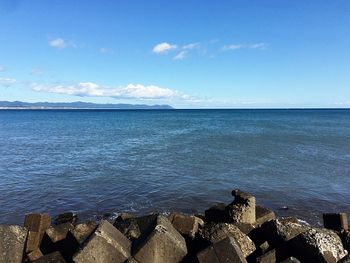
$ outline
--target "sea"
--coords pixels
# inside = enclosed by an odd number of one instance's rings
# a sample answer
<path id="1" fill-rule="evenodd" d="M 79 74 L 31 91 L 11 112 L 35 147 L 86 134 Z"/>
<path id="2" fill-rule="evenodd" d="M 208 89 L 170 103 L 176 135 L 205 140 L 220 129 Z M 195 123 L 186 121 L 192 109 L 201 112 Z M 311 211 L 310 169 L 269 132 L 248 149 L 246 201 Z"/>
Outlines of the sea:
<path id="1" fill-rule="evenodd" d="M 233 200 L 230 192 L 237 188 L 255 195 L 258 203 L 275 211 L 278 216 L 295 216 L 313 225 L 322 225 L 322 212 L 350 212 L 350 109 L 254 109 L 250 110 L 0 110 L 0 224 L 23 224 L 24 214 L 32 212 L 46 212 L 53 216 L 63 212 L 73 211 L 82 221 L 125 212 L 139 214 L 177 211 L 190 214 L 201 213 L 218 202 L 229 203 Z"/>

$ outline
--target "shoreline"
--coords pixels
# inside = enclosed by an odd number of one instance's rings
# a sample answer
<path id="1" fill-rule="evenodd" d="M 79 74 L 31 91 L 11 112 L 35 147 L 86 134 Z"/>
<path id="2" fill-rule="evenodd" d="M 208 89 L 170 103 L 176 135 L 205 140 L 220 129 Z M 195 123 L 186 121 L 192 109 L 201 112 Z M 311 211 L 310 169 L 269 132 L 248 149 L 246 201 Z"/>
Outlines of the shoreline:
<path id="1" fill-rule="evenodd" d="M 236 189 L 231 192 L 234 199 L 230 204 L 219 203 L 198 214 L 191 215 L 174 212 L 169 214 L 155 213 L 145 215 L 121 213 L 115 218 L 110 214 L 92 221 L 80 222 L 77 215 L 70 212 L 58 215 L 53 221 L 49 214 L 29 214 L 25 215 L 23 226 L 9 225 L 0 225 L 0 252 L 3 256 L 0 262 L 107 262 L 127 262 L 131 263 L 140 262 L 196 262 L 200 263 L 247 262 L 349 262 L 350 236 L 347 217 L 347 213 L 331 213 L 323 214 L 324 228 L 314 227 L 294 217 L 277 218 L 274 212 L 269 209 L 256 204 L 256 198 L 250 194 Z"/>

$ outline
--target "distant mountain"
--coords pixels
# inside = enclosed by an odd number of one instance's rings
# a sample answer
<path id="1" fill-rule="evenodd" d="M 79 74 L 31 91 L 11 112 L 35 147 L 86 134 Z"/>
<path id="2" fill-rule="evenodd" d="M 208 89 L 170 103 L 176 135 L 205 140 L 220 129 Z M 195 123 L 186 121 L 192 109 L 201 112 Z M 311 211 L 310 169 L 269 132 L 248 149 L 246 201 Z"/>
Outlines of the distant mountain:
<path id="1" fill-rule="evenodd" d="M 18 101 L 9 102 L 11 101 L 0 101 L 0 109 L 174 109 L 169 105 L 157 105 L 135 104 L 101 104 L 82 102 L 81 101 L 65 103 L 64 102 L 60 103 L 44 102 L 31 103 Z"/>

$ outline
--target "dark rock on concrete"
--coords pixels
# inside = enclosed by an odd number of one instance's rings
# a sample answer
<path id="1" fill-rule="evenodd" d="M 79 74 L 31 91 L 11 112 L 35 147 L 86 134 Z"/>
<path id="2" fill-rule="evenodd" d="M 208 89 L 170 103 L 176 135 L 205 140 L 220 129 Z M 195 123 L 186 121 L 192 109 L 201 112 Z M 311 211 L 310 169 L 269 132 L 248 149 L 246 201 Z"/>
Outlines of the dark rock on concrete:
<path id="1" fill-rule="evenodd" d="M 257 256 L 256 262 L 259 263 L 275 263 L 277 262 L 276 255 L 276 250 L 274 249 L 271 250 L 262 255 L 258 257 Z"/>
<path id="2" fill-rule="evenodd" d="M 37 260 L 33 261 L 33 263 L 66 263 L 65 259 L 64 259 L 60 253 L 60 252 L 57 251 L 46 255 L 45 255 Z"/>
<path id="3" fill-rule="evenodd" d="M 31 262 L 35 261 L 36 260 L 37 260 L 43 256 L 43 255 L 40 249 L 38 248 L 34 250 L 27 255 L 28 260 Z"/>
<path id="4" fill-rule="evenodd" d="M 122 263 L 126 261 L 130 256 L 131 244 L 129 240 L 117 229 L 111 224 L 105 220 L 100 223 L 100 224 L 96 230 L 91 236 L 82 249 L 75 254 L 73 258 L 74 262 L 79 263 L 93 263 L 97 262 L 106 263 Z"/>
<path id="5" fill-rule="evenodd" d="M 156 219 L 158 215 L 156 214 L 151 214 L 146 216 L 136 217 L 129 216 L 123 215 L 125 216 L 120 216 L 115 220 L 114 225 L 118 230 L 131 240 L 135 240 L 139 238 L 143 233 L 147 231 L 149 227 L 153 224 Z"/>
<path id="6" fill-rule="evenodd" d="M 348 253 L 348 255 L 341 259 L 338 263 L 350 263 L 350 256 Z"/>
<path id="7" fill-rule="evenodd" d="M 326 229 L 310 228 L 310 229 L 300 234 L 291 240 L 289 246 L 292 251 L 292 255 L 295 256 L 303 262 L 322 262 L 333 263 L 337 262 L 348 254 L 346 250 L 344 249 L 340 238 L 334 231 Z"/>
<path id="8" fill-rule="evenodd" d="M 281 263 L 300 263 L 300 262 L 297 258 L 293 257 L 290 257 L 280 262 Z"/>
<path id="9" fill-rule="evenodd" d="M 138 262 L 143 263 L 159 263 L 164 262 L 171 263 L 180 262 L 184 258 L 187 253 L 187 249 L 185 240 L 177 230 L 173 226 L 165 216 L 158 215 L 156 219 L 149 228 L 148 231 L 143 232 L 143 234 L 140 238 L 133 254 L 133 256 Z"/>
<path id="10" fill-rule="evenodd" d="M 340 236 L 344 247 L 349 253 L 350 249 L 350 231 L 346 231 L 344 230 L 340 232 Z"/>
<path id="11" fill-rule="evenodd" d="M 58 225 L 49 227 L 45 232 L 54 244 L 55 243 L 64 239 L 65 239 L 69 231 L 71 231 L 75 228 L 74 227 L 71 223 L 63 223 Z"/>
<path id="12" fill-rule="evenodd" d="M 261 228 L 270 244 L 274 245 L 275 246 L 280 244 L 280 243 L 288 241 L 295 237 L 301 233 L 309 229 L 310 229 L 310 227 L 306 225 L 304 225 L 297 223 L 296 224 L 297 220 L 293 219 L 285 218 L 287 219 L 277 219 L 270 221 L 264 223 L 261 227 Z"/>
<path id="13" fill-rule="evenodd" d="M 255 197 L 248 193 L 243 192 L 237 189 L 232 191 L 232 194 L 235 198 L 233 202 L 227 206 L 225 210 L 226 210 L 231 221 L 235 223 L 243 223 L 254 224 L 256 221 L 256 201 Z"/>
<path id="14" fill-rule="evenodd" d="M 226 210 L 226 205 L 223 203 L 219 203 L 215 205 L 206 210 L 205 211 L 205 217 L 206 221 L 211 222 L 218 222 L 216 223 L 225 222 L 230 222 L 232 221 L 229 216 L 228 212 Z"/>
<path id="15" fill-rule="evenodd" d="M 204 225 L 204 224 L 203 220 L 199 218 L 194 216 L 190 216 L 177 213 L 170 213 L 169 220 L 173 225 L 178 232 L 184 236 L 194 239 L 199 229 L 199 227 Z"/>
<path id="16" fill-rule="evenodd" d="M 25 243 L 27 236 L 28 232 L 26 228 L 18 226 L 0 225 L 0 262 L 9 263 L 21 263 L 22 261 L 25 247 Z"/>
<path id="17" fill-rule="evenodd" d="M 347 230 L 349 229 L 348 224 L 348 218 L 346 213 L 324 213 L 323 216 L 324 227 L 328 229 L 331 229 L 336 231 Z"/>
<path id="18" fill-rule="evenodd" d="M 94 221 L 89 221 L 89 222 L 77 224 L 72 231 L 71 229 L 70 231 L 74 237 L 80 245 L 94 232 L 97 227 L 97 223 Z"/>
<path id="19" fill-rule="evenodd" d="M 214 244 L 202 251 L 198 253 L 197 258 L 200 263 L 239 263 L 239 262 L 243 263 L 247 262 L 242 252 L 239 247 L 235 241 L 233 237 L 228 237 Z"/>
<path id="20" fill-rule="evenodd" d="M 69 223 L 74 224 L 77 222 L 77 215 L 76 215 L 71 212 L 68 212 L 60 214 L 55 218 L 55 224 L 57 225 L 65 223 Z"/>
<path id="21" fill-rule="evenodd" d="M 256 205 L 256 224 L 260 226 L 261 225 L 266 222 L 275 219 L 275 217 L 276 217 L 274 212 L 264 207 Z"/>
<path id="22" fill-rule="evenodd" d="M 245 258 L 255 251 L 256 248 L 252 240 L 239 229 L 239 228 L 232 224 L 224 223 L 219 223 L 217 224 L 213 223 L 210 224 L 206 224 L 200 232 L 200 236 L 204 239 L 208 241 L 213 244 L 218 242 L 228 237 L 229 236 L 235 239 L 236 243 L 240 248 Z"/>

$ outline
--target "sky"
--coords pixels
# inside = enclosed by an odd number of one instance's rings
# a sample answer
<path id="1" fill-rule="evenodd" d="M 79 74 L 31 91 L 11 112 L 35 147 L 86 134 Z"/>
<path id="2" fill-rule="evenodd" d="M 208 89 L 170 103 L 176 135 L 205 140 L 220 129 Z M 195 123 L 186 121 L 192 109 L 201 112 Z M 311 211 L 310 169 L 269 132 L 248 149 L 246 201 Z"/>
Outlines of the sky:
<path id="1" fill-rule="evenodd" d="M 313 107 L 350 107 L 350 1 L 346 0 L 254 0 L 219 0 L 215 1 L 203 0 L 152 1 L 136 0 L 84 0 L 0 0 L 0 100 L 35 102 L 43 101 L 56 102 L 82 101 L 100 103 L 169 104 L 178 108 L 272 108 Z"/>

